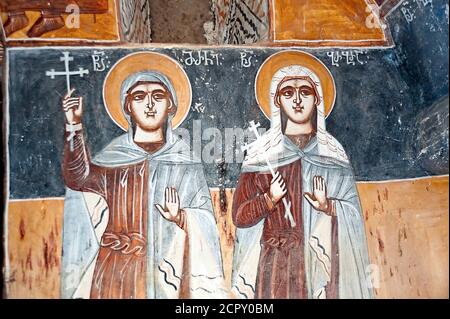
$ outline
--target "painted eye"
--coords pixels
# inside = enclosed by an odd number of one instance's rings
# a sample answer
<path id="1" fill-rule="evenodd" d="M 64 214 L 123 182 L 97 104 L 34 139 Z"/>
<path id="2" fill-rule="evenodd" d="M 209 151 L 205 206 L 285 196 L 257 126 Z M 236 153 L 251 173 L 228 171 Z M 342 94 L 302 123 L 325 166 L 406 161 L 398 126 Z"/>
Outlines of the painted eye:
<path id="1" fill-rule="evenodd" d="M 136 101 L 143 101 L 145 99 L 146 95 L 144 94 L 137 94 L 133 96 L 133 100 Z"/>
<path id="2" fill-rule="evenodd" d="M 283 91 L 282 94 L 284 97 L 291 98 L 294 94 L 295 93 L 291 90 L 285 90 L 287 91 Z"/>
<path id="3" fill-rule="evenodd" d="M 303 97 L 307 97 L 313 94 L 310 90 L 303 90 L 300 92 Z"/>
<path id="4" fill-rule="evenodd" d="M 157 101 L 159 102 L 160 101 L 164 99 L 165 99 L 165 95 L 162 93 L 157 93 L 153 95 L 153 98 Z"/>

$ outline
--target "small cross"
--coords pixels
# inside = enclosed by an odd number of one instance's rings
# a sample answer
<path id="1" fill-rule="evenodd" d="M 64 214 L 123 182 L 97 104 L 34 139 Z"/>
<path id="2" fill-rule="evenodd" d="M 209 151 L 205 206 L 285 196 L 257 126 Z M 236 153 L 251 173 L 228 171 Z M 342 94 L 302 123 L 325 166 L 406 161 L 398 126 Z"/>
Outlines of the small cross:
<path id="1" fill-rule="evenodd" d="M 249 130 L 253 132 L 258 140 L 259 136 L 260 138 L 260 135 L 258 131 L 258 128 L 261 126 L 260 123 L 256 123 L 253 121 L 251 121 L 250 124 Z"/>
<path id="2" fill-rule="evenodd" d="M 250 127 L 248 129 L 252 132 L 253 132 L 256 137 L 256 139 L 259 139 L 261 137 L 258 131 L 258 128 L 261 126 L 260 123 L 256 123 L 252 120 L 250 123 Z M 242 151 L 245 152 L 250 150 L 251 148 L 252 147 L 248 144 L 244 144 L 241 148 Z"/>
<path id="3" fill-rule="evenodd" d="M 75 59 L 70 56 L 70 52 L 64 51 L 62 57 L 60 57 L 60 61 L 64 62 L 65 66 L 65 71 L 55 71 L 55 69 L 51 69 L 50 71 L 46 71 L 46 76 L 48 76 L 52 79 L 55 79 L 56 76 L 66 76 L 67 95 L 71 92 L 70 76 L 80 75 L 78 76 L 82 77 L 85 75 L 89 74 L 89 70 L 84 69 L 80 67 L 78 71 L 70 71 L 70 67 L 69 63 Z M 70 151 L 73 151 L 74 148 L 73 143 L 73 137 L 75 134 L 72 129 L 74 127 L 70 124 L 71 133 L 69 137 L 70 141 Z"/>
<path id="4" fill-rule="evenodd" d="M 284 217 L 289 220 L 290 224 L 293 229 L 296 225 L 296 224 L 291 211 L 291 203 L 285 198 L 283 198 L 282 201 L 284 205 L 285 209 L 285 215 Z M 261 126 L 260 123 L 256 123 L 252 121 L 251 120 L 249 130 L 254 133 L 257 139 L 257 142 L 261 137 L 257 129 Z M 271 174 L 274 178 L 276 173 L 267 157 L 267 154 L 265 154 L 264 158 Z M 243 152 L 248 151 L 252 148 L 249 144 L 245 144 L 241 147 Z"/>
<path id="5" fill-rule="evenodd" d="M 65 71 L 55 71 L 55 69 L 51 69 L 50 71 L 46 71 L 46 76 L 48 76 L 52 79 L 55 79 L 56 76 L 65 76 L 66 78 L 67 94 L 71 91 L 70 77 L 72 76 L 79 75 L 81 78 L 85 75 L 89 74 L 89 70 L 84 69 L 80 67 L 78 71 L 70 71 L 69 61 L 70 62 L 74 60 L 74 59 L 75 58 L 71 57 L 69 52 L 63 52 L 63 56 L 61 58 L 60 56 L 60 61 L 64 62 L 65 64 Z"/>

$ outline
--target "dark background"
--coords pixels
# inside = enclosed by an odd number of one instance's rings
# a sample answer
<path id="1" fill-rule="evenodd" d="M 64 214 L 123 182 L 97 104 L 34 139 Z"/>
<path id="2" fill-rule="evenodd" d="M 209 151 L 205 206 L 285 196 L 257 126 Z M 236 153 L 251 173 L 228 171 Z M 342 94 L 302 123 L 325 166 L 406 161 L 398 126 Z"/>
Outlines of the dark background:
<path id="1" fill-rule="evenodd" d="M 322 60 L 331 70 L 337 86 L 337 100 L 333 111 L 327 121 L 327 130 L 342 143 L 350 157 L 358 181 L 367 181 L 410 178 L 448 173 L 448 4 L 444 1 L 433 1 L 433 6 L 419 7 L 410 5 L 415 18 L 409 23 L 399 8 L 387 19 L 396 45 L 393 49 L 371 49 L 359 57 L 365 65 L 347 65 L 343 59 L 339 67 L 333 66 L 327 53 L 340 49 L 305 50 Z M 64 196 L 64 188 L 61 175 L 61 162 L 63 145 L 64 115 L 61 109 L 61 100 L 66 92 L 64 76 L 53 80 L 45 76 L 45 71 L 52 69 L 61 70 L 65 67 L 59 59 L 62 51 L 69 51 L 75 59 L 70 69 L 87 68 L 90 72 L 87 77 L 72 77 L 72 85 L 85 100 L 84 123 L 91 153 L 95 154 L 115 137 L 123 133 L 111 120 L 104 109 L 102 94 L 103 81 L 107 72 L 93 72 L 91 53 L 104 49 L 112 65 L 119 59 L 135 51 L 152 50 L 166 54 L 181 62 L 185 48 L 154 49 L 93 48 L 63 48 L 17 49 L 9 51 L 9 137 L 10 195 L 11 199 Z M 192 130 L 193 120 L 202 119 L 202 128 L 216 127 L 224 132 L 224 128 L 247 127 L 250 120 L 257 120 L 268 129 L 269 124 L 256 105 L 254 83 L 257 70 L 264 60 L 279 49 L 264 49 L 248 48 L 254 55 L 252 68 L 241 68 L 240 54 L 245 48 L 210 48 L 221 55 L 219 66 L 184 66 L 193 87 L 193 106 L 199 102 L 206 108 L 203 114 L 192 109 L 181 127 Z M 231 164 L 221 170 L 217 164 L 204 164 L 209 186 L 234 187 L 240 171 L 240 164 Z M 205 140 L 203 146 L 211 141 Z M 202 48 L 195 48 L 194 53 Z"/>

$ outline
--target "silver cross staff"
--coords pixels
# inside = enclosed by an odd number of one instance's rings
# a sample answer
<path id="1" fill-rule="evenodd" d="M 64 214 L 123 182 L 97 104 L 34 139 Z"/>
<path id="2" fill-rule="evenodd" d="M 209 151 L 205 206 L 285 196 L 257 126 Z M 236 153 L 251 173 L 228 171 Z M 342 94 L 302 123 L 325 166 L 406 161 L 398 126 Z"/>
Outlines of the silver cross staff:
<path id="1" fill-rule="evenodd" d="M 284 217 L 289 220 L 290 224 L 293 229 L 296 225 L 295 221 L 290 210 L 291 204 L 286 198 L 282 199 L 285 209 L 285 215 Z M 257 139 L 257 140 L 261 138 L 261 136 L 258 131 L 259 126 L 260 128 L 260 123 L 256 123 L 252 121 L 251 120 L 249 130 L 254 133 Z M 275 172 L 268 158 L 267 157 L 267 152 L 264 157 L 264 158 L 272 176 L 273 177 L 275 177 Z M 249 145 L 244 145 L 242 148 L 243 151 L 247 151 L 251 148 L 250 147 Z"/>
<path id="2" fill-rule="evenodd" d="M 65 71 L 55 71 L 55 69 L 51 69 L 50 71 L 46 71 L 46 76 L 48 76 L 52 79 L 55 79 L 56 76 L 66 76 L 67 95 L 71 91 L 70 78 L 72 76 L 77 75 L 81 77 L 85 75 L 89 74 L 89 70 L 84 69 L 80 67 L 78 71 L 70 71 L 69 62 L 73 61 L 75 59 L 74 58 L 70 56 L 70 52 L 63 52 L 63 56 L 61 58 L 60 56 L 60 61 L 64 62 L 65 64 Z M 73 151 L 73 135 L 74 137 L 73 127 L 71 123 L 69 124 L 71 132 L 71 133 L 69 137 L 70 141 L 70 151 Z"/>

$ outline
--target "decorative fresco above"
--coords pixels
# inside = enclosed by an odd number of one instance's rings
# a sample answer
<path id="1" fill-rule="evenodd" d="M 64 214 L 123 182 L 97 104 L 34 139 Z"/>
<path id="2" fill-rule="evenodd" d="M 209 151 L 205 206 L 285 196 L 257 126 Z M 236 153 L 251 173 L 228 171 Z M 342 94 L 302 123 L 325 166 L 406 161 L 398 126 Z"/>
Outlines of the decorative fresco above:
<path id="1" fill-rule="evenodd" d="M 118 8 L 115 0 L 99 0 L 95 1 L 87 0 L 56 0 L 48 1 L 34 0 L 30 1 L 26 0 L 0 0 L 1 19 L 3 22 L 4 33 L 7 41 L 19 41 L 42 40 L 47 39 L 53 41 L 57 40 L 59 41 L 80 40 L 104 42 L 120 40 L 119 31 Z"/>

